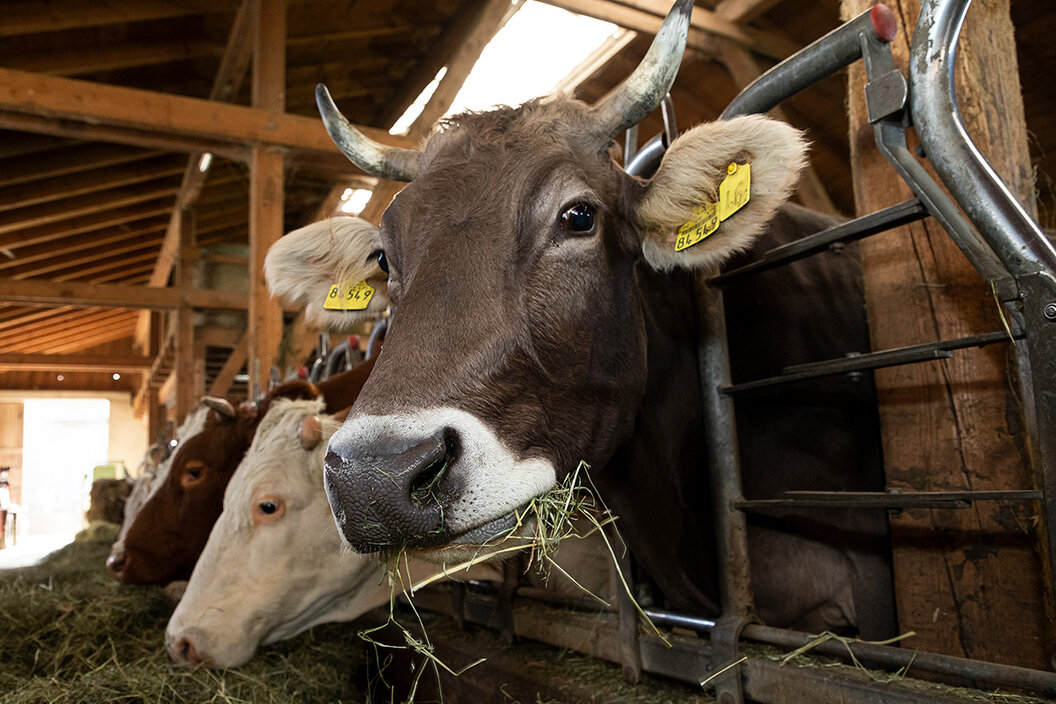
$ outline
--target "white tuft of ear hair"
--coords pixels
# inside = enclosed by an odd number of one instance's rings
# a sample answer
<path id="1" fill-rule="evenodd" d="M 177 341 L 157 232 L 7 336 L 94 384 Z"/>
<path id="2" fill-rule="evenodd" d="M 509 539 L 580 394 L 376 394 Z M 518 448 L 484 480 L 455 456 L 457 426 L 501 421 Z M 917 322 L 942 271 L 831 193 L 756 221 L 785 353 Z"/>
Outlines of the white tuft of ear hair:
<path id="1" fill-rule="evenodd" d="M 347 216 L 338 216 L 312 224 L 287 234 L 271 247 L 265 260 L 265 276 L 271 293 L 288 304 L 304 307 L 306 319 L 311 323 L 337 331 L 346 329 L 363 319 L 374 315 L 388 307 L 387 277 L 371 254 L 382 248 L 378 228 L 363 219 Z M 329 310 L 323 307 L 331 286 L 346 283 L 353 284 L 365 280 L 376 290 L 367 308 L 361 311 Z"/>
<path id="2" fill-rule="evenodd" d="M 643 254 L 647 262 L 656 269 L 664 271 L 679 267 L 697 269 L 716 267 L 731 255 L 748 248 L 765 227 L 776 211 L 791 195 L 806 161 L 807 145 L 802 133 L 787 124 L 755 115 L 699 125 L 680 136 L 668 151 L 637 208 L 637 217 L 643 232 Z M 752 165 L 749 202 L 719 225 L 718 229 L 700 242 L 682 251 L 675 251 L 678 229 L 693 218 L 693 209 L 718 200 L 719 186 L 732 162 Z"/>

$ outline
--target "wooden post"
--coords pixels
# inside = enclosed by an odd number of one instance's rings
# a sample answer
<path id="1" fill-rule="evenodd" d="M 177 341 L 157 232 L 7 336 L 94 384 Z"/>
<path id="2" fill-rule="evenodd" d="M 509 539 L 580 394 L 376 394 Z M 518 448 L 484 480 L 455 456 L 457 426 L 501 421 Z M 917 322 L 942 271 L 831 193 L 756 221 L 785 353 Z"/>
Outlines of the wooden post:
<path id="1" fill-rule="evenodd" d="M 195 354 L 193 309 L 187 305 L 182 305 L 177 308 L 175 359 L 175 412 L 177 424 L 181 423 L 193 405 L 196 393 L 195 380 Z M 197 259 L 197 252 L 195 238 L 195 220 L 193 210 L 183 209 L 179 212 L 178 224 L 180 236 L 175 282 L 178 288 L 192 288 L 195 263 Z"/>
<path id="2" fill-rule="evenodd" d="M 907 647 L 1048 670 L 1053 650 L 1053 627 L 1046 614 L 1032 505 L 979 501 L 969 510 L 908 510 L 892 517 L 893 563 L 900 631 L 917 631 Z M 888 488 L 907 491 L 1023 489 L 1032 486 L 1020 408 L 1007 372 L 1013 350 L 1006 344 L 955 353 L 952 359 L 876 371 Z M 1004 329 L 994 295 L 937 223 L 930 219 L 864 240 L 861 247 L 873 349 L 883 349 Z M 958 50 L 958 96 L 965 121 L 978 146 L 1021 200 L 1033 207 L 1027 140 L 1008 0 L 972 4 Z M 859 62 L 852 69 L 849 81 L 850 138 L 856 207 L 861 215 L 908 199 L 911 194 L 876 150 L 864 100 L 864 70 Z M 907 70 L 909 42 L 919 10 L 919 0 L 885 0 L 903 24 L 892 47 L 897 67 Z M 842 0 L 845 19 L 867 10 L 874 0 Z"/>
<path id="3" fill-rule="evenodd" d="M 269 371 L 276 358 L 282 332 L 282 312 L 279 303 L 269 295 L 263 275 L 263 265 L 268 249 L 282 236 L 284 228 L 284 159 L 280 152 L 258 145 L 252 149 L 250 168 L 250 231 L 249 278 L 250 296 L 248 322 L 248 366 L 251 390 L 256 382 L 261 389 L 266 389 Z M 250 6 L 254 17 L 254 46 L 252 80 L 253 106 L 282 114 L 285 103 L 285 64 L 286 0 L 253 0 Z"/>

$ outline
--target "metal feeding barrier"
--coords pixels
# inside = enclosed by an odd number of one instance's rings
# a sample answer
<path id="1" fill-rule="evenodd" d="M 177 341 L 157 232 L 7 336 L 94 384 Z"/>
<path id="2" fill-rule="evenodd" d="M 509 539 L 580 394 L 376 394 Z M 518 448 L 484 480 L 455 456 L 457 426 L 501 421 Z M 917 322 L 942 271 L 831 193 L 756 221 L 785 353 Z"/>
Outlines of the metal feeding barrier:
<path id="1" fill-rule="evenodd" d="M 789 646 L 803 645 L 805 634 L 749 624 L 752 600 L 747 570 L 728 567 L 749 564 L 745 513 L 804 506 L 958 509 L 983 500 L 1042 501 L 1047 534 L 1049 575 L 1056 564 L 1056 273 L 1056 249 L 979 152 L 965 130 L 957 106 L 953 76 L 957 42 L 970 0 L 924 0 L 912 44 L 908 79 L 895 67 L 889 44 L 895 38 L 896 22 L 887 7 L 875 6 L 772 68 L 740 93 L 721 115 L 721 119 L 768 111 L 782 101 L 861 58 L 865 62 L 867 111 L 879 150 L 912 191 L 914 199 L 841 224 L 761 254 L 755 261 L 712 278 L 703 289 L 700 360 L 709 468 L 713 478 L 722 615 L 714 622 L 661 612 L 650 613 L 657 621 L 711 632 L 713 666 L 734 661 L 742 638 Z M 743 499 L 733 401 L 740 394 L 808 379 L 951 357 L 953 350 L 1015 340 L 1028 431 L 1042 490 L 929 492 L 789 492 L 777 499 L 747 500 Z M 733 281 L 930 216 L 939 222 L 973 266 L 993 288 L 1011 320 L 1008 330 L 788 367 L 778 376 L 734 384 L 731 379 L 721 286 Z M 917 653 L 912 667 L 986 683 L 1056 694 L 1056 674 L 928 653 Z M 650 141 L 636 154 L 627 152 L 628 173 L 648 178 L 656 171 L 671 136 L 663 134 Z M 863 644 L 855 646 L 863 661 L 902 667 L 915 651 L 894 647 Z M 720 704 L 743 702 L 742 677 L 718 678 L 715 691 Z M 935 182 L 907 146 L 906 131 L 915 127 L 924 153 L 953 199 Z"/>

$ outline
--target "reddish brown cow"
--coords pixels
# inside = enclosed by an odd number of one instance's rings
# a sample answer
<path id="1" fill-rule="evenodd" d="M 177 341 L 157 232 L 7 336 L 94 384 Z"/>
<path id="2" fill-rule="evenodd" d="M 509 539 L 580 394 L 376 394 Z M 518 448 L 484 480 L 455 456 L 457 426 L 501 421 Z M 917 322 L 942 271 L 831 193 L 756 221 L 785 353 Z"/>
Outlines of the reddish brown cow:
<path id="1" fill-rule="evenodd" d="M 373 368 L 374 360 L 368 360 L 354 369 L 315 385 L 305 381 L 292 381 L 275 388 L 253 409 L 235 408 L 225 400 L 208 398 L 205 402 L 211 408 L 202 431 L 189 439 L 178 448 L 166 481 L 143 507 L 125 537 L 123 557 L 107 562 L 111 575 L 125 584 L 161 583 L 188 578 L 222 509 L 224 492 L 231 477 L 252 442 L 259 420 L 264 417 L 271 402 L 276 398 L 309 399 L 324 397 L 327 413 L 335 413 L 352 405 Z"/>

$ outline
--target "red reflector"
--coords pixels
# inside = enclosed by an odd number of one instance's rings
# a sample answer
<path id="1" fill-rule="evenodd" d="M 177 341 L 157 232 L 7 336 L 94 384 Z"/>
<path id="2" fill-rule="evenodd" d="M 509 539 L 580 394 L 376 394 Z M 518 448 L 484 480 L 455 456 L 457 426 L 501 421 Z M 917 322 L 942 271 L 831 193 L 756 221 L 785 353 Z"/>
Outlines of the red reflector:
<path id="1" fill-rule="evenodd" d="M 309 372 L 308 368 L 305 366 L 300 366 L 297 370 L 297 377 L 300 379 L 307 379 Z"/>
<path id="2" fill-rule="evenodd" d="M 897 21 L 895 16 L 891 9 L 885 5 L 881 4 L 877 4 L 872 7 L 870 11 L 870 17 L 874 28 L 879 38 L 885 42 L 892 42 L 897 35 Z"/>
<path id="3" fill-rule="evenodd" d="M 351 349 L 360 349 L 360 339 L 358 335 L 353 334 L 348 336 L 348 344 Z"/>

